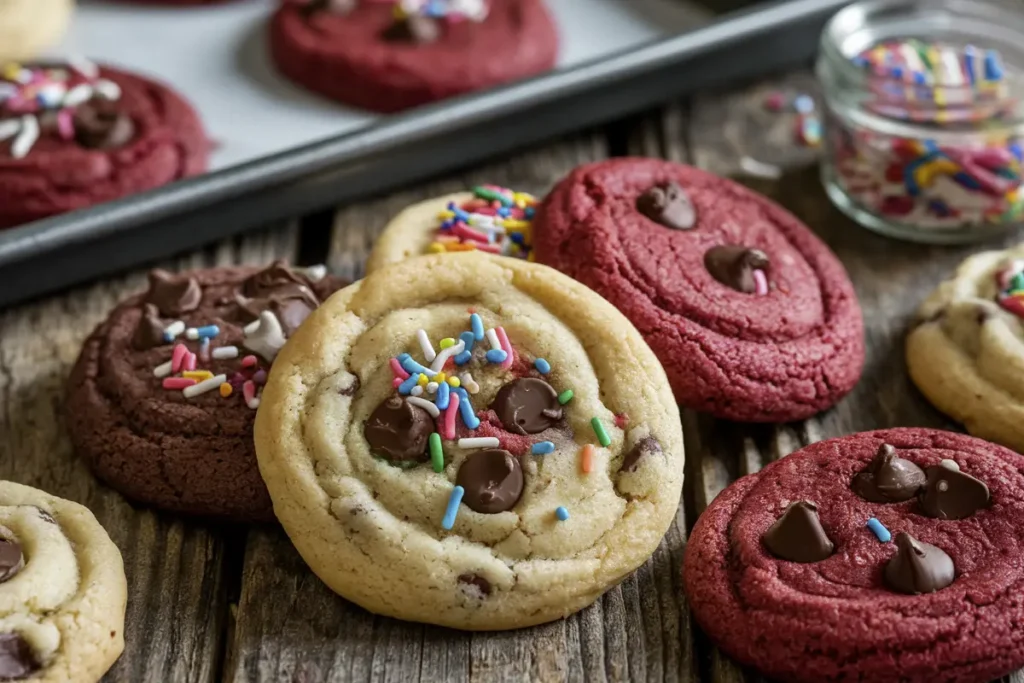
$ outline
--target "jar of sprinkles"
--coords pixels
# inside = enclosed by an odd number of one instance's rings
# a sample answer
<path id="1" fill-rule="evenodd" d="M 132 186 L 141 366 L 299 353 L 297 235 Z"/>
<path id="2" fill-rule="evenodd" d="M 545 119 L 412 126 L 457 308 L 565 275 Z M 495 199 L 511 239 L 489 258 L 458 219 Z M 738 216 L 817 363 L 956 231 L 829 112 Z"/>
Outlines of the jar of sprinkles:
<path id="1" fill-rule="evenodd" d="M 1009 0 L 862 0 L 840 11 L 824 29 L 816 71 L 824 90 L 826 131 L 822 178 L 830 198 L 843 211 L 867 228 L 889 236 L 928 243 L 961 243 L 981 240 L 1024 224 L 1024 182 L 1020 173 L 1024 156 L 1024 122 L 1021 101 L 1024 66 L 1024 7 Z"/>

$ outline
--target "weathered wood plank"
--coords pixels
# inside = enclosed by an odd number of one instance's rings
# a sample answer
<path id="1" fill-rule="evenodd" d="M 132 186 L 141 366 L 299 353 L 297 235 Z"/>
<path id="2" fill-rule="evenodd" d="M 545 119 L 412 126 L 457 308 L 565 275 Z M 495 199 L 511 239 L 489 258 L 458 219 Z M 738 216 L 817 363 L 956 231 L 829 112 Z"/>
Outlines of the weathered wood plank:
<path id="1" fill-rule="evenodd" d="M 0 478 L 26 483 L 89 506 L 106 529 L 124 556 L 129 589 L 125 653 L 104 681 L 131 683 L 150 681 L 213 683 L 218 677 L 227 610 L 224 531 L 133 506 L 94 479 L 82 461 L 75 457 L 63 427 L 62 410 L 65 380 L 84 339 L 119 299 L 145 285 L 145 273 L 141 271 L 0 313 Z M 275 255 L 289 256 L 287 236 L 296 234 L 293 228 L 263 234 L 229 243 L 211 252 L 194 254 L 163 265 L 171 267 L 190 267 L 244 261 L 265 261 Z"/>

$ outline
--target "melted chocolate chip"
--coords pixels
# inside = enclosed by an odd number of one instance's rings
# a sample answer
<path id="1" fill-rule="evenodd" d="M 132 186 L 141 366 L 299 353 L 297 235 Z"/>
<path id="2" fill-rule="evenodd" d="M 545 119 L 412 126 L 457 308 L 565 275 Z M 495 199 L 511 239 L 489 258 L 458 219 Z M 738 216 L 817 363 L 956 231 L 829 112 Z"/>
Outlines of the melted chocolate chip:
<path id="1" fill-rule="evenodd" d="M 645 455 L 651 455 L 663 453 L 659 442 L 654 437 L 645 437 L 636 443 L 623 460 L 620 471 L 626 472 L 630 472 L 635 470 L 641 457 Z"/>
<path id="2" fill-rule="evenodd" d="M 474 591 L 479 593 L 481 598 L 489 597 L 492 591 L 492 586 L 488 580 L 474 573 L 468 573 L 458 576 L 459 583 L 464 585 Z"/>
<path id="3" fill-rule="evenodd" d="M 883 503 L 903 502 L 915 497 L 926 482 L 926 476 L 923 470 L 911 461 L 897 457 L 895 447 L 883 443 L 869 467 L 856 475 L 852 481 L 851 488 L 864 499 L 872 502 Z"/>
<path id="4" fill-rule="evenodd" d="M 0 680 L 17 680 L 25 678 L 37 671 L 41 668 L 30 645 L 21 635 L 14 633 L 0 634 Z"/>
<path id="5" fill-rule="evenodd" d="M 247 320 L 256 320 L 262 311 L 269 310 L 276 315 L 286 336 L 290 336 L 319 305 L 320 301 L 309 285 L 308 281 L 288 267 L 284 261 L 279 260 L 248 278 L 242 283 L 242 290 L 237 298 L 237 302 Z"/>
<path id="6" fill-rule="evenodd" d="M 99 100 L 93 100 L 78 107 L 74 114 L 75 141 L 84 148 L 105 150 L 122 147 L 131 141 L 135 134 L 135 124 L 130 116 L 119 110 L 116 103 Z"/>
<path id="7" fill-rule="evenodd" d="M 187 275 L 181 276 L 175 276 L 161 269 L 157 269 L 149 272 L 149 289 L 145 297 L 145 302 L 154 304 L 162 315 L 168 317 L 176 316 L 197 309 L 202 298 L 202 289 L 196 279 Z"/>
<path id="8" fill-rule="evenodd" d="M 958 470 L 954 461 L 943 461 L 942 465 L 926 469 L 927 480 L 924 489 L 920 494 L 919 501 L 922 510 L 927 516 L 940 519 L 957 520 L 969 517 L 989 505 L 990 493 L 985 483 Z"/>
<path id="9" fill-rule="evenodd" d="M 554 425 L 562 419 L 563 413 L 556 391 L 544 380 L 526 377 L 514 380 L 501 388 L 491 406 L 506 429 L 512 433 L 522 435 L 540 433 Z"/>
<path id="10" fill-rule="evenodd" d="M 763 251 L 739 246 L 718 246 L 707 251 L 704 258 L 705 266 L 711 275 L 719 282 L 731 288 L 744 293 L 754 293 L 756 289 L 756 282 L 754 276 L 754 270 L 767 271 L 770 265 L 770 261 L 768 257 Z"/>
<path id="11" fill-rule="evenodd" d="M 778 558 L 795 562 L 806 563 L 819 562 L 831 556 L 834 550 L 834 545 L 825 532 L 820 522 L 815 504 L 808 501 L 797 501 L 789 505 L 783 514 L 764 534 L 763 541 L 770 552 Z"/>
<path id="12" fill-rule="evenodd" d="M 935 592 L 950 585 L 956 576 L 953 562 L 949 555 L 935 546 L 918 541 L 908 534 L 901 532 L 896 535 L 895 542 L 898 549 L 897 554 L 887 563 L 884 574 L 887 585 L 898 592 L 909 594 L 919 594 Z"/>
<path id="13" fill-rule="evenodd" d="M 436 42 L 441 37 L 441 26 L 438 21 L 430 17 L 414 16 L 409 16 L 397 20 L 388 27 L 382 34 L 383 38 L 390 42 L 401 42 L 419 44 L 428 44 Z"/>
<path id="14" fill-rule="evenodd" d="M 498 449 L 488 449 L 475 452 L 465 459 L 459 469 L 457 476 L 457 484 L 465 489 L 463 503 L 476 512 L 487 514 L 495 514 L 509 510 L 515 506 L 522 494 L 523 488 L 523 474 L 519 461 L 507 451 Z"/>
<path id="15" fill-rule="evenodd" d="M 681 230 L 687 230 L 694 227 L 696 220 L 696 214 L 695 209 L 687 193 L 675 182 L 654 185 L 637 198 L 636 206 L 637 210 L 650 219 L 666 227 Z"/>
<path id="16" fill-rule="evenodd" d="M 0 539 L 0 583 L 6 582 L 18 574 L 24 568 L 24 555 L 20 544 L 13 540 Z"/>
<path id="17" fill-rule="evenodd" d="M 370 416 L 364 426 L 364 436 L 369 444 L 371 452 L 396 464 L 422 462 L 427 460 L 427 447 L 429 436 L 434 430 L 434 422 L 426 411 L 398 397 L 391 397 L 382 402 Z"/>
<path id="18" fill-rule="evenodd" d="M 164 345 L 164 330 L 166 326 L 160 318 L 157 306 L 146 302 L 143 306 L 143 312 L 133 337 L 133 347 L 139 350 L 146 350 Z"/>

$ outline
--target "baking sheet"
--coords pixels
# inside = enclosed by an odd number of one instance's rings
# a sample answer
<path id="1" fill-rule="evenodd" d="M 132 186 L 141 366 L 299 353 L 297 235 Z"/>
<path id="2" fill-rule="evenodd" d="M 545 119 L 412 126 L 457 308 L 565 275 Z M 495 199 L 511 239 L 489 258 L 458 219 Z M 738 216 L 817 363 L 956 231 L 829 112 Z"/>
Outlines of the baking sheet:
<path id="1" fill-rule="evenodd" d="M 196 8 L 155 7 L 97 0 L 82 0 L 68 37 L 53 54 L 76 54 L 162 79 L 186 95 L 199 111 L 215 148 L 211 158 L 211 172 L 357 130 L 376 120 L 376 116 L 332 102 L 294 85 L 277 73 L 268 54 L 266 26 L 278 0 L 250 0 Z M 561 44 L 559 67 L 569 67 L 675 34 L 704 23 L 711 15 L 694 9 L 692 5 L 674 0 L 547 0 L 560 30 Z"/>

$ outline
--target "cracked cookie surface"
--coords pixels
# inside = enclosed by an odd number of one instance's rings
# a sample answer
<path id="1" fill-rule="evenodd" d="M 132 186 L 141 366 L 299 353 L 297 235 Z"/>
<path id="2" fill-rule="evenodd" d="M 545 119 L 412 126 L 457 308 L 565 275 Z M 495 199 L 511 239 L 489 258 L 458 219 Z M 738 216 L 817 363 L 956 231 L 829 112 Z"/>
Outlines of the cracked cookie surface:
<path id="1" fill-rule="evenodd" d="M 82 506 L 15 483 L 0 481 L 0 679 L 33 683 L 97 683 L 124 649 L 124 621 L 127 587 L 120 553 L 91 513 Z"/>
<path id="2" fill-rule="evenodd" d="M 800 420 L 832 406 L 857 383 L 864 361 L 863 323 L 854 290 L 840 262 L 805 225 L 773 202 L 733 182 L 691 167 L 660 160 L 627 158 L 582 165 L 559 183 L 538 209 L 532 232 L 537 261 L 554 267 L 589 286 L 619 308 L 641 332 L 664 366 L 679 403 L 727 419 L 762 422 Z"/>
<path id="3" fill-rule="evenodd" d="M 715 499 L 697 522 L 687 546 L 683 570 L 684 587 L 698 623 L 728 655 L 774 679 L 797 681 L 989 681 L 1024 666 L 1023 606 L 1024 570 L 1019 560 L 1024 544 L 1024 458 L 1002 447 L 964 435 L 928 429 L 895 429 L 853 435 L 812 444 L 734 483 Z M 912 537 L 923 561 L 914 572 L 900 576 L 903 533 Z M 820 554 L 788 562 L 776 556 L 786 547 L 817 548 Z M 795 504 L 813 512 L 810 526 L 799 520 L 778 531 Z M 953 575 L 939 578 L 941 563 L 928 563 L 925 550 L 952 562 Z M 873 517 L 892 535 L 884 543 L 867 525 Z M 881 498 L 864 486 L 867 475 L 886 496 Z"/>
<path id="4" fill-rule="evenodd" d="M 256 422 L 256 453 L 279 520 L 310 567 L 338 594 L 380 614 L 464 629 L 486 630 L 522 627 L 564 617 L 586 606 L 650 557 L 676 513 L 683 475 L 682 427 L 664 372 L 640 336 L 618 312 L 590 290 L 544 266 L 480 254 L 441 254 L 410 259 L 379 270 L 327 300 L 283 349 L 272 370 Z"/>

